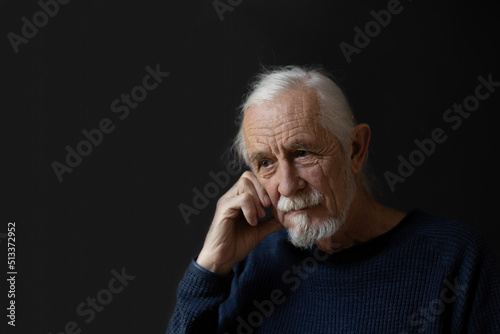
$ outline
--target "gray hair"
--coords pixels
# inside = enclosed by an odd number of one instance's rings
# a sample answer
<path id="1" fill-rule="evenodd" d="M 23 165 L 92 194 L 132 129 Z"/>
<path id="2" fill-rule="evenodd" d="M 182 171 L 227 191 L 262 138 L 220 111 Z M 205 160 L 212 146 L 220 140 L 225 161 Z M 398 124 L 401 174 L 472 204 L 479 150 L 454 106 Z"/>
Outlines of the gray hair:
<path id="1" fill-rule="evenodd" d="M 296 66 L 277 67 L 272 70 L 265 70 L 257 75 L 241 107 L 241 111 L 238 119 L 239 129 L 233 144 L 233 148 L 240 162 L 244 162 L 249 167 L 250 163 L 245 141 L 242 123 L 245 113 L 250 107 L 274 101 L 280 94 L 292 89 L 312 89 L 316 92 L 320 107 L 318 111 L 321 125 L 339 140 L 344 154 L 348 154 L 353 130 L 357 123 L 346 97 L 340 87 L 321 68 L 308 68 Z M 359 176 L 361 183 L 367 192 L 370 192 L 364 167 Z"/>

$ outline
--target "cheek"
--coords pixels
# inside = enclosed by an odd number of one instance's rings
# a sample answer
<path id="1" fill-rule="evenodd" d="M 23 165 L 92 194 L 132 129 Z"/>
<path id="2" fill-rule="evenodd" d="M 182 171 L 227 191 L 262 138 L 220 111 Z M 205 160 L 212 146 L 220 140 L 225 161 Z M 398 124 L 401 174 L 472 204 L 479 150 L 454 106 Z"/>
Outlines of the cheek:
<path id="1" fill-rule="evenodd" d="M 338 208 L 340 198 L 339 197 L 342 191 L 342 187 L 343 183 L 341 183 L 342 171 L 343 170 L 330 161 L 322 165 L 315 166 L 316 168 L 312 169 L 308 172 L 306 181 L 313 187 L 319 191 L 324 195 L 324 204 L 329 213 L 334 215 Z"/>
<path id="2" fill-rule="evenodd" d="M 278 219 L 280 221 L 282 221 L 283 217 L 282 213 L 276 209 L 280 197 L 277 184 L 274 184 L 271 179 L 267 179 L 263 180 L 259 180 L 263 186 L 271 200 L 271 211 L 274 217 Z"/>
<path id="3" fill-rule="evenodd" d="M 273 184 L 273 182 L 270 182 L 269 181 L 261 183 L 266 191 L 271 201 L 273 207 L 276 207 L 279 199 L 279 194 L 277 185 Z"/>
<path id="4" fill-rule="evenodd" d="M 307 183 L 309 187 L 315 188 L 326 196 L 329 192 L 324 192 L 328 189 L 326 187 L 328 184 L 328 180 L 327 175 L 328 175 L 325 171 L 323 164 L 317 164 L 312 166 L 302 169 L 300 173 L 302 179 Z"/>

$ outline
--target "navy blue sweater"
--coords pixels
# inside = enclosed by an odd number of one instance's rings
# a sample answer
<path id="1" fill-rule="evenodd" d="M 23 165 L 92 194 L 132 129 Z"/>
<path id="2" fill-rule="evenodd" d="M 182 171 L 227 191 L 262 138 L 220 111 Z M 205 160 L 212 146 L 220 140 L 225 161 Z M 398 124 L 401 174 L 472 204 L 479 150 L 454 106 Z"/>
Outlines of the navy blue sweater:
<path id="1" fill-rule="evenodd" d="M 472 228 L 455 222 L 432 217 L 420 211 L 414 211 L 390 231 L 376 238 L 332 255 L 327 255 L 316 248 L 312 250 L 299 250 L 288 242 L 285 229 L 270 235 L 226 276 L 218 275 L 202 268 L 192 261 L 179 285 L 177 293 L 178 301 L 168 327 L 167 333 L 363 333 L 500 333 L 500 273 L 498 260 L 494 257 L 481 236 Z"/>

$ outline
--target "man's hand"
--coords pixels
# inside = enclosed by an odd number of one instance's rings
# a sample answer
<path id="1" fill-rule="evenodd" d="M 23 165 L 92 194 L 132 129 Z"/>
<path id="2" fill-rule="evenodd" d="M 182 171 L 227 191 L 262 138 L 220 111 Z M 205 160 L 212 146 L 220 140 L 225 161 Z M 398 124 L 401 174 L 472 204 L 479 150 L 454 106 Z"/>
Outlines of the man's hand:
<path id="1" fill-rule="evenodd" d="M 246 171 L 227 193 L 219 199 L 212 224 L 208 232 L 202 249 L 196 262 L 203 267 L 215 273 L 222 274 L 228 274 L 236 264 L 245 258 L 254 247 L 268 235 L 284 228 L 276 219 L 272 218 L 265 221 L 258 222 L 258 217 L 263 218 L 265 214 L 264 207 L 271 206 L 271 201 L 264 188 L 253 173 Z"/>

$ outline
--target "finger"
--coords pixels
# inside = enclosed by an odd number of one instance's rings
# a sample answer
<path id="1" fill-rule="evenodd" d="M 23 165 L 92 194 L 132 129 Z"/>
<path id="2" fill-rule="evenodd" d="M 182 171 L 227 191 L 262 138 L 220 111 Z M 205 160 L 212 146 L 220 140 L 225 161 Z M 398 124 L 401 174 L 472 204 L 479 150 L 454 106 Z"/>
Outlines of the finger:
<path id="1" fill-rule="evenodd" d="M 259 226 L 257 227 L 259 230 L 259 234 L 258 236 L 259 242 L 272 233 L 276 232 L 284 228 L 282 224 L 279 223 L 276 219 L 272 218 L 269 219 L 264 221 L 259 222 Z"/>
<path id="2" fill-rule="evenodd" d="M 252 197 L 251 199 L 254 203 L 255 207 L 256 207 L 259 218 L 263 218 L 266 214 L 263 206 L 259 198 L 259 194 L 255 188 L 254 183 L 249 179 L 245 177 L 242 177 L 239 182 L 240 186 L 238 190 L 238 194 L 249 193 Z"/>
<path id="3" fill-rule="evenodd" d="M 236 203 L 240 208 L 246 220 L 250 225 L 255 226 L 258 224 L 257 215 L 258 210 L 256 206 L 255 200 L 255 196 L 254 196 L 249 193 L 244 193 L 236 197 Z M 257 205 L 261 207 L 259 202 Z"/>
<path id="4" fill-rule="evenodd" d="M 236 219 L 239 215 L 243 214 L 244 218 L 249 224 L 254 226 L 258 224 L 257 217 L 257 209 L 254 200 L 254 196 L 248 192 L 244 192 L 236 196 L 226 199 L 223 203 L 220 203 L 220 207 L 216 211 L 220 211 L 221 216 L 215 220 L 219 221 L 223 221 L 226 219 Z"/>
<path id="5" fill-rule="evenodd" d="M 249 180 L 253 183 L 254 187 L 258 194 L 258 197 L 263 206 L 267 207 L 271 205 L 271 201 L 265 189 L 258 180 L 256 176 L 252 172 L 248 171 L 247 171 L 242 174 L 242 178 L 243 177 Z"/>

